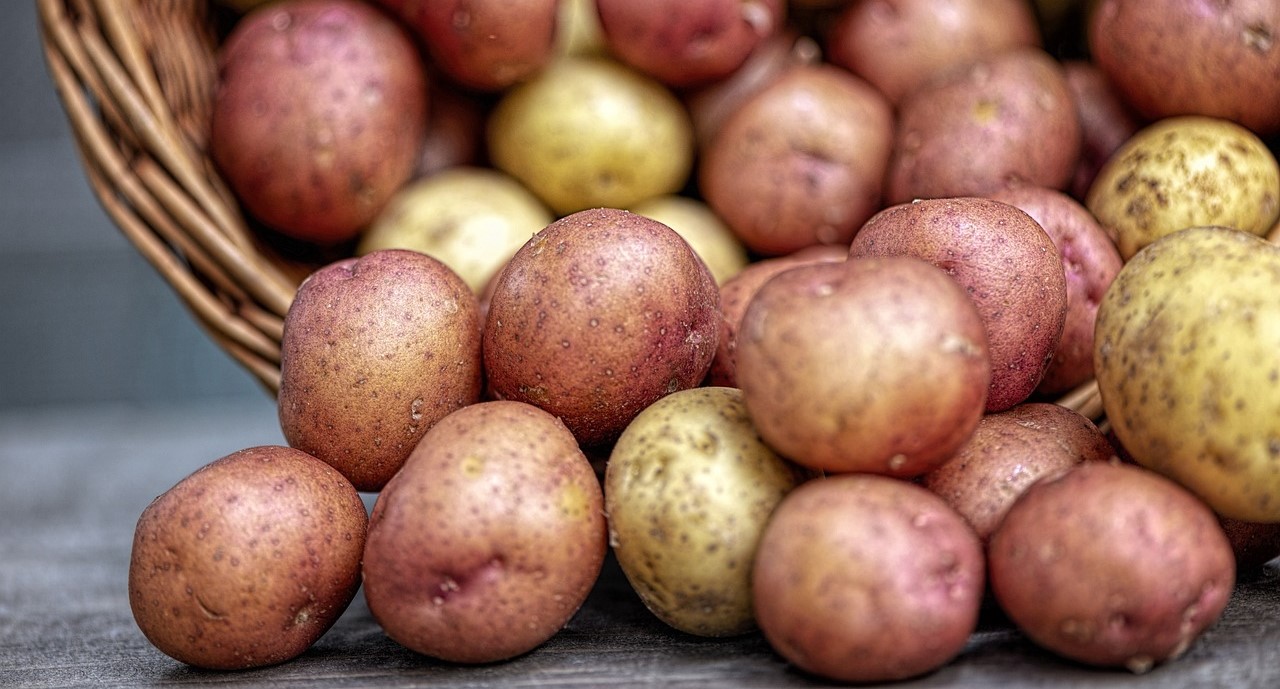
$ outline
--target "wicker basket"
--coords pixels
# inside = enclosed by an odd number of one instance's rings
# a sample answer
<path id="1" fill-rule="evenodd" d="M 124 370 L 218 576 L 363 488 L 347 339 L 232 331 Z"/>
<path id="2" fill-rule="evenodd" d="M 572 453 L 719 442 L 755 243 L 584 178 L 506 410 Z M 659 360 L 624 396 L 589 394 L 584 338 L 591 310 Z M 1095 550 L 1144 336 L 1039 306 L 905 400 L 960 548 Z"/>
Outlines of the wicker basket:
<path id="1" fill-rule="evenodd" d="M 281 323 L 296 290 L 298 272 L 249 225 L 231 193 L 217 175 L 205 151 L 211 93 L 216 79 L 215 54 L 219 38 L 217 10 L 202 0 L 37 0 L 48 68 L 68 116 L 91 187 L 111 219 L 176 292 L 211 338 L 275 394 L 279 390 Z M 1088 383 L 1057 401 L 1097 421 L 1103 414 L 1095 383 Z"/>

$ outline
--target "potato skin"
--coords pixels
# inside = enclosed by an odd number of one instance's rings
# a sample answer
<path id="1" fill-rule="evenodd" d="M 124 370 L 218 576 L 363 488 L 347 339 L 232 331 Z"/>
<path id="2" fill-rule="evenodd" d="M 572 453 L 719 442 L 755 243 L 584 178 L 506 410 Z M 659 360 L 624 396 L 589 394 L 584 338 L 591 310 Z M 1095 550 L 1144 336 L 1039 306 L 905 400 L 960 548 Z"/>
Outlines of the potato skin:
<path id="1" fill-rule="evenodd" d="M 393 640 L 417 652 L 451 662 L 478 663 L 501 661 L 532 650 L 555 634 L 582 605 L 598 577 L 607 548 L 602 490 L 593 469 L 564 425 L 548 413 L 520 402 L 494 401 L 474 404 L 441 420 L 425 436 L 403 468 L 377 497 L 371 518 L 365 556 L 364 593 L 372 615 Z"/>
<path id="2" fill-rule="evenodd" d="M 728 636 L 755 630 L 750 577 L 751 567 L 762 530 L 777 503 L 807 474 L 771 450 L 759 437 L 749 417 L 739 389 L 723 387 L 704 387 L 675 392 L 650 405 L 633 420 L 613 447 L 606 466 L 604 489 L 612 549 L 627 579 L 648 608 L 663 621 L 681 631 L 702 636 Z"/>
<path id="3" fill-rule="evenodd" d="M 316 271 L 301 285 L 284 321 L 278 415 L 287 444 L 305 451 L 338 468 L 361 490 L 378 491 L 398 470 L 427 429 L 441 417 L 481 398 L 481 324 L 477 298 L 456 274 L 434 258 L 413 251 L 390 249 L 338 261 Z"/>
<path id="4" fill-rule="evenodd" d="M 866 474 L 848 474 L 809 481 L 789 493 L 776 509 L 763 534 L 753 569 L 755 611 L 763 635 L 779 654 L 806 671 L 843 682 L 881 682 L 908 678 L 937 669 L 959 654 L 975 628 L 985 585 L 982 547 L 966 522 L 937 496 L 907 481 Z"/>
<path id="5" fill-rule="evenodd" d="M 765 258 L 747 264 L 738 274 L 720 285 L 721 317 L 716 353 L 707 376 L 706 383 L 710 385 L 737 387 L 737 339 L 743 317 L 750 301 L 761 286 L 776 274 L 790 268 L 812 262 L 841 262 L 847 259 L 847 249 L 837 245 L 817 245 L 783 256 Z"/>
<path id="6" fill-rule="evenodd" d="M 1115 151 L 1142 127 L 1143 120 L 1124 102 L 1111 83 L 1094 62 L 1086 60 L 1066 60 L 1062 65 L 1067 84 L 1072 93 L 1081 127 L 1081 144 L 1080 157 L 1069 191 L 1073 198 L 1083 201 L 1098 173 Z"/>
<path id="7" fill-rule="evenodd" d="M 1117 454 L 1105 436 L 1089 419 L 1070 409 L 1052 403 L 1028 402 L 1002 412 L 987 414 L 980 420 L 971 437 L 948 461 L 921 478 L 921 485 L 940 496 L 969 522 L 980 539 L 985 543 L 1018 497 L 1036 481 L 1062 473 L 1085 461 L 1108 461 Z"/>
<path id="8" fill-rule="evenodd" d="M 1263 142 L 1247 129 L 1226 120 L 1194 116 L 1168 118 L 1144 127 L 1127 140 L 1100 170 L 1086 197 L 1086 206 L 1114 237 L 1123 258 L 1128 261 L 1138 250 L 1162 236 L 1192 226 L 1221 225 L 1264 236 L 1280 218 L 1280 164 Z"/>
<path id="9" fill-rule="evenodd" d="M 863 2 L 848 2 L 825 38 L 830 60 L 867 80 L 896 105 L 911 93 L 944 73 L 1006 50 L 1027 47 L 1041 47 L 1041 37 L 1032 6 L 1023 0 L 878 0 Z"/>
<path id="10" fill-rule="evenodd" d="M 755 47 L 783 26 L 786 7 L 784 0 L 707 0 L 691 3 L 684 0 L 651 0 L 642 3 L 629 0 L 595 0 L 603 38 L 608 49 L 621 60 L 673 87 L 682 88 L 703 84 L 727 77 L 740 66 Z"/>
<path id="11" fill-rule="evenodd" d="M 1063 190 L 1072 179 L 1079 156 L 1081 134 L 1075 104 L 1061 65 L 1043 50 L 1028 48 L 1001 53 L 945 74 L 918 89 L 900 104 L 893 146 L 884 189 L 886 203 L 897 204 L 917 199 L 988 195 L 1011 184 L 1031 184 Z"/>
<path id="12" fill-rule="evenodd" d="M 1171 481 L 1143 468 L 1119 463 L 1086 462 L 1060 476 L 1033 484 L 1016 503 L 992 536 L 988 550 L 990 587 L 997 601 L 1014 623 L 1038 644 L 1065 657 L 1094 665 L 1126 668 L 1138 674 L 1180 656 L 1201 633 L 1221 616 L 1235 583 L 1234 554 L 1211 509 Z"/>
<path id="13" fill-rule="evenodd" d="M 239 21 L 219 51 L 219 77 L 211 123 L 210 154 L 236 195 L 254 217 L 286 235 L 320 244 L 336 244 L 352 238 L 376 215 L 398 187 L 412 176 L 425 135 L 428 95 L 427 77 L 415 44 L 399 24 L 378 9 L 356 0 L 288 0 L 254 11 Z"/>
<path id="14" fill-rule="evenodd" d="M 960 283 L 977 305 L 986 327 L 992 365 L 991 388 L 987 397 L 987 412 L 1001 411 L 1026 400 L 1041 381 L 1057 347 L 1065 323 L 1067 304 L 1066 277 L 1059 253 L 1051 238 L 1028 214 L 1013 206 L 989 199 L 963 198 L 926 200 L 889 207 L 878 213 L 864 225 L 850 246 L 850 257 L 897 255 L 915 256 L 935 264 Z"/>
<path id="15" fill-rule="evenodd" d="M 956 283 L 935 267 L 912 257 L 880 257 L 804 265 L 778 274 L 762 286 L 748 305 L 739 334 L 737 378 L 753 422 L 766 442 L 781 454 L 807 467 L 833 472 L 862 471 L 902 477 L 919 476 L 943 462 L 967 439 L 982 416 L 991 367 L 985 333 L 977 309 Z"/>
<path id="16" fill-rule="evenodd" d="M 700 384 L 708 369 L 718 341 L 719 291 L 708 269 L 677 232 L 656 221 L 618 209 L 594 209 L 569 215 L 544 228 L 520 249 L 498 276 L 493 288 L 483 339 L 483 355 L 489 386 L 497 398 L 529 402 L 561 418 L 585 447 L 613 442 L 635 415 L 663 395 Z"/>
<path id="17" fill-rule="evenodd" d="M 415 33 L 421 46 L 430 56 L 434 65 L 452 80 L 468 88 L 483 91 L 497 91 L 511 86 L 531 76 L 548 64 L 554 56 L 558 5 L 558 0 L 522 0 L 518 2 L 494 0 L 376 0 L 400 17 Z"/>
<path id="18" fill-rule="evenodd" d="M 1280 249 L 1253 235 L 1229 228 L 1205 227 L 1181 230 L 1154 242 L 1134 256 L 1121 271 L 1099 307 L 1095 345 L 1095 370 L 1105 412 L 1119 441 L 1137 463 L 1170 477 L 1201 497 L 1219 514 L 1244 521 L 1280 522 L 1280 476 L 1274 469 L 1280 449 L 1280 366 L 1275 362 L 1280 340 Z"/>
<path id="19" fill-rule="evenodd" d="M 338 471 L 298 450 L 277 446 L 258 446 L 238 451 L 204 466 L 155 499 L 141 514 L 135 530 L 128 577 L 129 602 L 135 621 L 150 643 L 176 660 L 205 669 L 236 670 L 276 664 L 299 656 L 330 628 L 354 598 L 360 583 L 360 562 L 368 525 L 364 505 L 354 487 Z"/>
<path id="20" fill-rule="evenodd" d="M 1280 33 L 1280 5 L 1271 0 L 1234 0 L 1230 2 L 1197 2 L 1190 0 L 1101 0 L 1091 12 L 1087 30 L 1088 47 L 1094 60 L 1129 102 L 1148 119 L 1194 114 L 1229 119 L 1263 135 L 1280 132 L 1280 51 L 1274 45 Z"/>
<path id="21" fill-rule="evenodd" d="M 1066 276 L 1067 308 L 1062 335 L 1036 392 L 1046 396 L 1059 395 L 1093 379 L 1093 345 L 1097 306 L 1123 264 L 1118 250 L 1094 217 L 1083 205 L 1062 192 L 1044 187 L 1019 186 L 996 192 L 991 198 L 1014 206 L 1026 212 L 1050 236 L 1059 252 Z"/>
<path id="22" fill-rule="evenodd" d="M 700 188 L 708 204 L 724 219 L 748 248 L 764 255 L 782 255 L 816 244 L 847 244 L 861 224 L 879 208 L 894 128 L 892 109 L 884 97 L 860 79 L 830 64 L 795 65 L 755 94 L 726 119 L 704 152 L 698 171 Z"/>

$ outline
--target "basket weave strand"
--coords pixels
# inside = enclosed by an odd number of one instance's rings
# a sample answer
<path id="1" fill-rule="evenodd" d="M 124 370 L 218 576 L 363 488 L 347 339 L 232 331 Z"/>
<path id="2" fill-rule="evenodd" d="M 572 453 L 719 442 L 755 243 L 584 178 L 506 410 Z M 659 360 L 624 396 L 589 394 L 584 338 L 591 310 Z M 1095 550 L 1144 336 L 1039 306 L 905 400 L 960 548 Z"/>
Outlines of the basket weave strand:
<path id="1" fill-rule="evenodd" d="M 297 287 L 264 253 L 205 153 L 210 96 L 216 77 L 216 39 L 208 3 L 191 0 L 37 0 L 46 64 L 67 116 L 90 187 L 112 221 L 171 286 L 209 336 L 275 394 L 279 386 L 279 349 L 283 319 Z"/>

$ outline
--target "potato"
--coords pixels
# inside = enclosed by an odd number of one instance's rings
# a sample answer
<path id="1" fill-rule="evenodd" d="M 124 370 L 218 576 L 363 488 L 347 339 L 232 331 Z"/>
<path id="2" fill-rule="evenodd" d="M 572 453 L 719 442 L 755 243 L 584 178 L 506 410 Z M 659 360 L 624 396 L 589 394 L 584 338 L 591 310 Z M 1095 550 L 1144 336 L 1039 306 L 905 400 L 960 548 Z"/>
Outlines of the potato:
<path id="1" fill-rule="evenodd" d="M 977 306 L 985 324 L 992 366 L 991 388 L 987 396 L 987 411 L 1002 411 L 1026 400 L 1039 385 L 1058 345 L 1065 322 L 1067 303 L 1065 270 L 1053 240 L 1029 215 L 1015 207 L 991 199 L 968 198 L 926 200 L 893 206 L 878 213 L 864 225 L 852 243 L 849 257 L 900 255 L 912 256 L 932 262 L 960 283 Z"/>
<path id="2" fill-rule="evenodd" d="M 1093 61 L 1082 60 L 1068 60 L 1062 63 L 1067 84 L 1072 93 L 1081 127 L 1081 150 L 1074 177 L 1069 187 L 1070 194 L 1078 200 L 1083 200 L 1101 168 L 1120 146 L 1142 127 L 1142 120 L 1122 99 L 1112 84 Z"/>
<path id="3" fill-rule="evenodd" d="M 496 92 L 529 78 L 545 67 L 555 55 L 559 0 L 522 0 L 518 3 L 502 0 L 375 0 L 399 18 L 414 31 L 419 43 L 437 67 L 453 81 L 470 89 Z"/>
<path id="4" fill-rule="evenodd" d="M 694 144 L 690 116 L 673 94 L 658 82 L 610 59 L 585 57 L 561 59 L 527 82 L 506 92 L 497 103 L 487 124 L 486 137 L 492 164 L 524 183 L 560 216 L 595 207 L 624 208 L 651 197 L 680 191 L 691 173 Z"/>
<path id="5" fill-rule="evenodd" d="M 817 245 L 783 256 L 767 258 L 749 263 L 735 276 L 720 285 L 721 319 L 716 353 L 709 370 L 706 382 L 711 385 L 737 387 L 737 340 L 742 320 L 749 302 L 761 286 L 776 274 L 789 268 L 811 262 L 841 262 L 846 260 L 848 252 L 845 248 L 837 245 Z"/>
<path id="6" fill-rule="evenodd" d="M 413 41 L 398 24 L 378 10 L 355 0 L 283 0 L 252 12 L 238 22 L 219 50 L 219 77 L 211 119 L 210 155 L 236 196 L 256 219 L 288 236 L 318 244 L 336 244 L 353 238 L 412 174 L 424 136 L 428 96 L 426 74 Z"/>
<path id="7" fill-rule="evenodd" d="M 1280 216 L 1280 165 L 1264 143 L 1247 129 L 1226 120 L 1191 116 L 1167 118 L 1143 128 L 1118 149 L 1098 174 L 1086 198 L 1086 206 L 1115 237 L 1123 259 L 1128 260 L 1143 247 L 1162 236 L 1191 226 L 1222 225 L 1259 235 L 1267 233 Z"/>
<path id="8" fill-rule="evenodd" d="M 1174 479 L 1201 497 L 1221 515 L 1246 521 L 1280 522 L 1280 474 L 1274 470 L 1280 451 L 1280 366 L 1276 359 L 1280 338 L 1280 248 L 1253 235 L 1229 228 L 1206 227 L 1181 230 L 1156 241 L 1135 255 L 1121 271 L 1098 307 L 1095 342 L 1095 371 L 1106 416 L 1119 440 L 1136 462 Z"/>
<path id="9" fill-rule="evenodd" d="M 631 207 L 632 212 L 661 222 L 674 230 L 684 238 L 707 266 L 717 284 L 722 284 L 743 269 L 749 263 L 746 249 L 720 217 L 699 199 L 673 194 L 650 198 Z"/>
<path id="10" fill-rule="evenodd" d="M 871 0 L 848 3 L 825 38 L 830 61 L 862 77 L 882 92 L 896 106 L 911 93 L 944 73 L 1011 49 L 1041 47 L 1041 38 L 1035 14 L 1026 0 Z"/>
<path id="11" fill-rule="evenodd" d="M 428 428 L 446 414 L 479 400 L 481 388 L 480 322 L 476 297 L 456 274 L 438 260 L 414 251 L 389 249 L 335 262 L 313 273 L 300 287 L 284 321 L 278 412 L 282 431 L 288 444 L 331 464 L 363 491 L 378 491 L 400 467 Z"/>
<path id="12" fill-rule="evenodd" d="M 764 529 L 752 572 L 756 618 L 766 639 L 781 656 L 808 672 L 843 682 L 885 682 L 917 676 L 943 666 L 961 652 L 976 626 L 985 583 L 982 547 L 966 522 L 938 497 L 906 481 L 874 475 L 850 474 L 809 481 L 787 494 Z"/>
<path id="13" fill-rule="evenodd" d="M 445 417 L 429 431 L 405 465 L 378 496 L 373 509 L 364 557 L 364 594 L 371 613 L 390 638 L 416 652 L 456 663 L 485 663 L 507 659 L 536 648 L 562 628 L 582 605 L 599 575 L 608 548 L 601 487 L 591 467 L 568 430 L 554 417 L 522 402 L 491 401 L 475 404 Z"/>
<path id="14" fill-rule="evenodd" d="M 207 669 L 236 670 L 273 665 L 301 655 L 343 614 L 358 590 L 367 519 L 363 502 L 352 484 L 334 469 L 300 451 L 281 446 L 257 446 L 238 451 L 210 463 L 178 482 L 146 507 L 136 525 L 128 573 L 128 595 L 133 617 L 146 638 L 162 652 L 181 662 Z"/>
<path id="15" fill-rule="evenodd" d="M 813 263 L 781 272 L 763 285 L 747 307 L 739 333 L 737 378 L 752 419 L 762 438 L 779 453 L 807 467 L 832 472 L 863 471 L 902 477 L 919 476 L 942 463 L 969 438 L 982 415 L 992 368 L 981 316 L 959 285 L 938 268 L 911 257 L 852 258 L 842 263 Z"/>
<path id="16" fill-rule="evenodd" d="M 915 199 L 988 195 L 1006 186 L 1025 183 L 1063 190 L 1072 179 L 1080 151 L 1080 126 L 1073 99 L 1060 64 L 1039 48 L 1028 48 L 1004 52 L 943 75 L 915 91 L 899 105 L 898 120 L 885 186 L 886 203 L 905 203 Z"/>
<path id="17" fill-rule="evenodd" d="M 439 79 L 431 81 L 429 96 L 428 121 L 426 134 L 414 173 L 415 178 L 429 175 L 457 166 L 473 166 L 481 164 L 485 122 L 487 117 L 487 104 L 475 94 L 464 91 Z"/>
<path id="18" fill-rule="evenodd" d="M 1045 396 L 1060 395 L 1093 379 L 1093 342 L 1097 307 L 1103 295 L 1121 268 L 1122 261 L 1116 247 L 1091 213 L 1078 202 L 1062 192 L 1042 187 L 1019 186 L 995 192 L 990 198 L 1022 209 L 1050 236 L 1059 252 L 1066 275 L 1067 311 L 1061 338 L 1036 392 Z"/>
<path id="19" fill-rule="evenodd" d="M 1018 405 L 1006 411 L 986 415 L 981 419 L 969 440 L 945 463 L 922 477 L 921 485 L 940 496 L 969 522 L 980 539 L 985 543 L 1016 499 L 1032 484 L 1039 480 L 1065 472 L 1083 461 L 1109 461 L 1116 453 L 1104 435 L 1089 419 L 1074 411 L 1056 404 L 1030 402 Z"/>
<path id="20" fill-rule="evenodd" d="M 673 87 L 683 88 L 725 78 L 740 66 L 755 47 L 785 24 L 785 0 L 652 0 L 636 3 L 631 0 L 595 0 L 605 45 L 618 59 Z"/>
<path id="21" fill-rule="evenodd" d="M 662 223 L 618 209 L 595 209 L 572 214 L 549 225 L 521 248 L 495 280 L 484 332 L 483 357 L 490 387 L 495 397 L 532 403 L 561 418 L 584 447 L 613 442 L 637 413 L 664 395 L 700 384 L 716 350 L 719 318 L 718 289 L 707 267 L 676 232 Z"/>
<path id="22" fill-rule="evenodd" d="M 991 538 L 988 550 L 989 579 L 993 596 L 1015 625 L 1036 643 L 1066 658 L 1104 667 L 1124 667 L 1137 674 L 1182 655 L 1205 629 L 1219 619 L 1235 584 L 1234 554 L 1211 509 L 1174 483 L 1146 469 L 1119 463 L 1085 462 L 1061 476 L 1034 483 L 1012 507 Z"/>
<path id="23" fill-rule="evenodd" d="M 704 387 L 676 392 L 655 402 L 634 418 L 613 447 L 606 464 L 604 491 L 612 549 L 624 574 L 646 606 L 665 623 L 684 632 L 702 636 L 730 636 L 755 630 L 750 575 L 760 534 L 778 501 L 799 483 L 804 473 L 761 441 L 747 413 L 740 390 L 723 387 Z"/>
<path id="24" fill-rule="evenodd" d="M 557 57 L 603 56 L 607 51 L 601 29 L 595 0 L 559 0 L 558 7 L 555 53 Z"/>
<path id="25" fill-rule="evenodd" d="M 1238 579 L 1258 577 L 1265 565 L 1280 556 L 1280 523 L 1266 523 L 1248 522 L 1219 516 L 1219 522 L 1233 550 L 1235 556 Z"/>
<path id="26" fill-rule="evenodd" d="M 818 44 L 811 38 L 790 30 L 783 30 L 774 33 L 759 43 L 747 57 L 741 66 L 724 78 L 701 86 L 683 90 L 682 97 L 692 119 L 696 141 L 700 147 L 705 147 L 711 142 L 725 120 L 755 94 L 787 71 L 790 67 L 800 64 L 812 64 L 820 60 L 821 54 Z"/>
<path id="27" fill-rule="evenodd" d="M 478 294 L 495 274 L 530 237 L 554 220 L 550 211 L 526 188 L 508 175 L 494 169 L 474 166 L 456 166 L 436 174 L 420 178 L 404 186 L 373 221 L 358 243 L 356 253 L 360 255 L 383 249 L 409 249 L 430 255 L 448 266 Z"/>
<path id="28" fill-rule="evenodd" d="M 749 249 L 768 256 L 788 253 L 817 244 L 847 244 L 859 226 L 878 209 L 893 132 L 893 113 L 884 98 L 865 82 L 831 65 L 796 65 L 753 96 L 725 121 L 705 151 L 699 170 L 699 186 L 709 206 L 721 216 Z"/>
<path id="29" fill-rule="evenodd" d="M 1094 61 L 1129 102 L 1146 117 L 1154 119 L 1180 115 L 1201 115 L 1231 120 L 1262 135 L 1280 132 L 1280 51 L 1275 42 L 1280 32 L 1280 4 L 1272 0 L 1240 0 L 1206 3 L 1181 0 L 1100 0 L 1092 11 L 1087 28 L 1088 47 Z"/>

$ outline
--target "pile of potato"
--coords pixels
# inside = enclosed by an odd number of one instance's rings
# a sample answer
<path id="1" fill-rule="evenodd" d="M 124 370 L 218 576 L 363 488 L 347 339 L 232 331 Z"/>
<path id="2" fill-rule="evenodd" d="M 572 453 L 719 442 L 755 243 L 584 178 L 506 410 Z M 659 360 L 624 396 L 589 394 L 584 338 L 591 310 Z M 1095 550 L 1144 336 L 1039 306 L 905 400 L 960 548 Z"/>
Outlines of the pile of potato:
<path id="1" fill-rule="evenodd" d="M 250 448 L 213 462 L 158 498 L 138 520 L 128 597 L 141 630 L 162 652 L 191 665 L 232 670 L 282 662 L 303 653 L 340 615 L 360 589 L 387 636 L 424 655 L 460 663 L 498 662 L 533 650 L 556 633 L 583 604 L 611 551 L 645 606 L 674 629 L 706 637 L 760 632 L 784 659 L 817 676 L 860 683 L 917 677 L 961 654 L 987 596 L 1033 641 L 1069 660 L 1139 672 L 1178 657 L 1220 616 L 1240 573 L 1280 554 L 1280 248 L 1263 240 L 1279 220 L 1280 5 L 1270 0 L 1198 5 L 1174 0 L 1029 1 L 1015 0 L 533 0 L 529 1 L 277 0 L 242 3 L 222 47 L 209 153 L 268 244 L 329 258 L 308 266 L 284 325 L 278 411 L 286 446 Z M 1110 433 L 1055 399 L 1096 379 Z M 377 493 L 369 516 L 358 493 Z"/>

